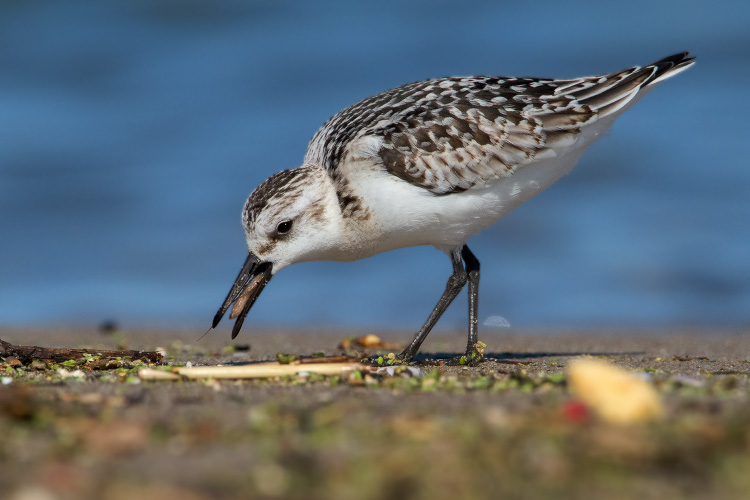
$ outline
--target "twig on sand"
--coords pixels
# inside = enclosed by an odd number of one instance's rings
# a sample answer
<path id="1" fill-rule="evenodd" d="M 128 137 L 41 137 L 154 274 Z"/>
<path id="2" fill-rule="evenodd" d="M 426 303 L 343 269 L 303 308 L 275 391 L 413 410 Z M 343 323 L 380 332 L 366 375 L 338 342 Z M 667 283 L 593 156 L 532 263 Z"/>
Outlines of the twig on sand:
<path id="1" fill-rule="evenodd" d="M 324 357 L 324 362 L 297 362 L 290 364 L 282 364 L 278 362 L 259 363 L 237 366 L 178 367 L 169 372 L 146 368 L 140 369 L 139 374 L 140 379 L 157 380 L 179 380 L 183 378 L 192 379 L 205 378 L 228 379 L 242 379 L 265 378 L 296 375 L 304 372 L 325 375 L 347 375 L 357 370 L 370 370 L 367 366 L 355 362 L 347 361 L 348 357 L 340 360 L 330 361 Z"/>
<path id="2" fill-rule="evenodd" d="M 95 356 L 101 359 L 130 358 L 134 361 L 141 360 L 153 363 L 157 363 L 162 361 L 162 355 L 158 352 L 153 351 L 121 350 L 78 349 L 58 348 L 50 348 L 34 346 L 16 346 L 0 339 L 0 357 L 4 357 L 15 356 L 21 362 L 25 364 L 34 360 L 42 360 L 56 362 L 79 359 L 86 355 Z"/>

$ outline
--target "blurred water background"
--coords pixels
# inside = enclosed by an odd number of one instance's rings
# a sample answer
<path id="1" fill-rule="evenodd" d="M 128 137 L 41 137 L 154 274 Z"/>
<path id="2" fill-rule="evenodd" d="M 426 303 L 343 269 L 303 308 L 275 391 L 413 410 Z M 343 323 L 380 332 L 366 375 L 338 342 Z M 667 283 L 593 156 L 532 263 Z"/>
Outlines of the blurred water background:
<path id="1" fill-rule="evenodd" d="M 580 2 L 318 1 L 259 1 L 133 0 L 0 2 L 0 326 L 93 325 L 111 319 L 126 327 L 207 327 L 246 256 L 239 214 L 248 193 L 271 173 L 300 165 L 309 138 L 329 116 L 358 100 L 403 83 L 439 76 L 476 74 L 569 77 L 612 72 L 688 49 L 698 56 L 698 65 L 659 87 L 620 119 L 609 135 L 593 146 L 572 173 L 469 243 L 482 263 L 480 321 L 492 328 L 560 329 L 717 327 L 736 328 L 750 325 L 750 167 L 747 154 L 750 110 L 750 3 L 681 1 Z M 450 273 L 450 260 L 430 246 L 400 250 L 354 263 L 307 263 L 283 270 L 264 292 L 245 326 L 389 328 L 417 329 L 439 296 Z M 438 325 L 442 330 L 466 325 L 465 291 Z"/>

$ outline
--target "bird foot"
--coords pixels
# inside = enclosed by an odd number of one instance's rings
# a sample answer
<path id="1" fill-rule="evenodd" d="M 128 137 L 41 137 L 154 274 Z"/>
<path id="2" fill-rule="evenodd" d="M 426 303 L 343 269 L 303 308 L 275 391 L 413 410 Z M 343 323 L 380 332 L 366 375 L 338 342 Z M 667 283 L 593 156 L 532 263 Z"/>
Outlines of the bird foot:
<path id="1" fill-rule="evenodd" d="M 468 353 L 447 360 L 445 364 L 451 366 L 462 366 L 473 367 L 477 366 L 483 362 L 483 358 L 476 353 Z M 474 354 L 473 358 L 472 354 Z"/>
<path id="2" fill-rule="evenodd" d="M 360 362 L 364 364 L 376 367 L 381 367 L 405 365 L 409 364 L 412 359 L 403 353 L 396 355 L 393 352 L 386 355 L 372 355 L 364 357 Z"/>
<path id="3" fill-rule="evenodd" d="M 453 366 L 478 366 L 483 360 L 484 350 L 486 346 L 483 342 L 479 341 L 474 344 L 474 345 L 467 349 L 466 353 L 460 356 L 448 360 L 447 364 Z"/>

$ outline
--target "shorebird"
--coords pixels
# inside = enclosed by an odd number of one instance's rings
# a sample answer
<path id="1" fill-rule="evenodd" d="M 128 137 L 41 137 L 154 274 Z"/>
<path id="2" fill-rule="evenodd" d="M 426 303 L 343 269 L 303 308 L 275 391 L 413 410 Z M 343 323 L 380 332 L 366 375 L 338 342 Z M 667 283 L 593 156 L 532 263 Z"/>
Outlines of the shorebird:
<path id="1" fill-rule="evenodd" d="M 442 296 L 419 331 L 398 358 L 410 362 L 437 321 L 462 288 L 468 283 L 469 319 L 465 360 L 480 360 L 477 313 L 480 264 L 466 243 L 471 236 L 490 226 L 571 170 L 585 150 L 611 126 L 616 118 L 659 83 L 688 68 L 695 60 L 686 52 L 667 57 L 648 65 L 599 76 L 557 80 L 553 79 L 480 76 L 439 78 L 404 85 L 357 102 L 333 116 L 315 133 L 308 146 L 302 166 L 274 174 L 254 190 L 243 207 L 242 222 L 249 252 L 244 265 L 211 324 L 214 329 L 232 304 L 230 319 L 236 318 L 231 337 L 236 338 L 249 311 L 268 282 L 280 270 L 294 263 L 319 260 L 352 261 L 402 247 L 431 245 L 447 253 L 454 267 Z"/>

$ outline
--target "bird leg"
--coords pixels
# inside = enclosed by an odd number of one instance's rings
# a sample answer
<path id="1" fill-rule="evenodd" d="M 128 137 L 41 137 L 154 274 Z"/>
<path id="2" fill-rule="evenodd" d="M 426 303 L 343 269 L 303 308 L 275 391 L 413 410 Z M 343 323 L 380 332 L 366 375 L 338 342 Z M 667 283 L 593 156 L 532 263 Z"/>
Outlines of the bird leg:
<path id="1" fill-rule="evenodd" d="M 457 249 L 450 254 L 453 266 L 453 272 L 448 281 L 444 292 L 433 310 L 426 321 L 407 348 L 398 356 L 400 360 L 408 362 L 412 360 L 429 333 L 444 312 L 465 285 L 468 278 L 466 270 L 461 259 L 460 251 Z M 478 261 L 474 258 L 476 265 L 476 281 L 478 284 Z M 464 248 L 472 258 L 474 257 L 465 245 Z M 474 325 L 474 337 L 476 337 L 476 324 Z M 476 313 L 474 316 L 476 322 Z"/>
<path id="2" fill-rule="evenodd" d="M 477 348 L 478 338 L 478 291 L 480 275 L 480 264 L 478 260 L 465 244 L 460 252 L 465 264 L 465 269 L 468 276 L 469 321 L 468 330 L 468 337 L 465 355 L 468 363 L 476 362 L 480 360 L 482 356 L 482 352 Z"/>

